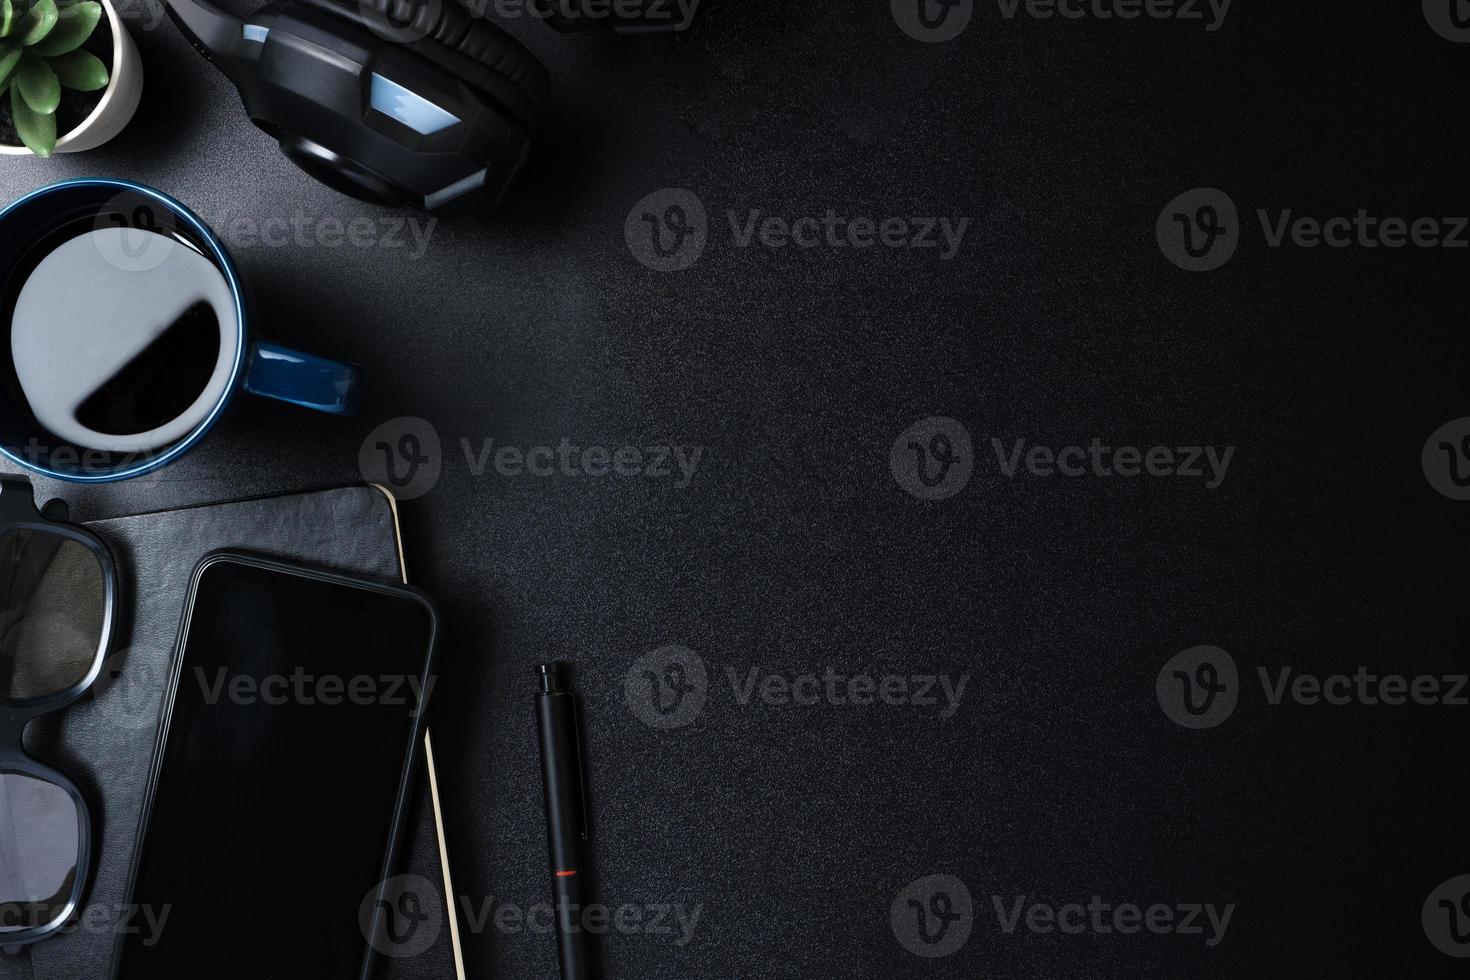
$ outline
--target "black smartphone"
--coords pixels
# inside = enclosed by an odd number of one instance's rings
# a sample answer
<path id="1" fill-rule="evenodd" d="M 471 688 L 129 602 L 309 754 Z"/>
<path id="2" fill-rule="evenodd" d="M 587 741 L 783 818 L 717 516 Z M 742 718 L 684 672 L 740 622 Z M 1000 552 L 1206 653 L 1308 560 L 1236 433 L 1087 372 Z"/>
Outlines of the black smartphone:
<path id="1" fill-rule="evenodd" d="M 238 553 L 214 553 L 202 559 L 192 579 L 170 677 L 133 865 L 128 908 L 149 910 L 162 925 L 155 935 L 123 935 L 113 961 L 114 980 L 152 980 L 204 976 L 217 980 L 359 980 L 370 975 L 412 778 L 420 759 L 439 631 L 434 607 L 424 594 L 405 586 L 366 581 Z"/>

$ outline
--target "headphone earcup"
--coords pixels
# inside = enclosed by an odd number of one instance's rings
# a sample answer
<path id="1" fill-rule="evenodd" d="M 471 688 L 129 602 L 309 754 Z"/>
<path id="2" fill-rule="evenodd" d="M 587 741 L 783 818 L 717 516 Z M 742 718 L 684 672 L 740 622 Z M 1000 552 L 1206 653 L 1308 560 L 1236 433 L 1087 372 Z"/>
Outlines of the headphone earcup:
<path id="1" fill-rule="evenodd" d="M 470 85 L 505 103 L 529 131 L 535 130 L 550 104 L 550 75 L 540 61 L 514 37 L 490 21 L 477 18 L 458 0 L 293 0 L 305 6 L 332 13 L 368 29 L 387 41 L 395 41 L 458 74 Z"/>

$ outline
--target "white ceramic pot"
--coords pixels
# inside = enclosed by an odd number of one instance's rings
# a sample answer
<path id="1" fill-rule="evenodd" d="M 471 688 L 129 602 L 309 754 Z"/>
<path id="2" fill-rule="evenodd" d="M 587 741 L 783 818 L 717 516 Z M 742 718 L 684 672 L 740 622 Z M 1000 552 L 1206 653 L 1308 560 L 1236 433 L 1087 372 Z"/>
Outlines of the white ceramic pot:
<path id="1" fill-rule="evenodd" d="M 56 153 L 74 153 L 95 149 L 119 135 L 131 120 L 140 102 L 143 86 L 142 62 L 134 41 L 122 21 L 112 0 L 100 0 L 112 33 L 113 45 L 110 80 L 100 102 L 81 124 L 58 139 Z M 31 151 L 25 147 L 0 144 L 0 155 L 30 155 Z"/>

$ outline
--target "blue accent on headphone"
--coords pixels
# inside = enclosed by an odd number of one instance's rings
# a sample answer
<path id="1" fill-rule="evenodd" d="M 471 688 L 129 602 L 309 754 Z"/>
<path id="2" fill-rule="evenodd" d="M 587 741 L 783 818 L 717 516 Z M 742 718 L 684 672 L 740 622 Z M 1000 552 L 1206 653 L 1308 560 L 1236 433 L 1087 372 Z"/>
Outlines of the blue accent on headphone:
<path id="1" fill-rule="evenodd" d="M 370 104 L 373 109 L 402 123 L 422 135 L 430 135 L 460 123 L 460 118 L 404 87 L 374 72 L 371 79 Z"/>

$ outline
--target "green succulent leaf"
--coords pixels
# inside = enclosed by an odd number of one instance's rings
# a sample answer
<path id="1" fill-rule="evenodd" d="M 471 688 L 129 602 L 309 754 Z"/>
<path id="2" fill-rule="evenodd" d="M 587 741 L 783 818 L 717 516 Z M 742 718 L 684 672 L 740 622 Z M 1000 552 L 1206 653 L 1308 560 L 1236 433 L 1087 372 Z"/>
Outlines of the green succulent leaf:
<path id="1" fill-rule="evenodd" d="M 0 42 L 0 92 L 8 82 L 11 75 L 20 60 L 22 52 L 19 46 Z"/>
<path id="2" fill-rule="evenodd" d="M 51 57 L 70 52 L 80 47 L 94 33 L 102 14 L 102 6 L 94 0 L 89 0 L 60 10 L 54 29 L 39 43 L 33 46 L 32 50 L 45 57 Z"/>
<path id="3" fill-rule="evenodd" d="M 54 0 L 34 0 L 28 12 L 17 23 L 15 31 L 20 37 L 24 46 L 32 46 L 37 44 L 49 35 L 56 25 L 59 18 L 59 11 Z"/>
<path id="4" fill-rule="evenodd" d="M 60 104 L 61 88 L 57 75 L 44 58 L 29 52 L 25 52 L 15 73 L 15 89 L 32 110 L 39 114 L 53 114 Z"/>
<path id="5" fill-rule="evenodd" d="M 55 73 L 61 85 L 67 89 L 85 92 L 97 91 L 106 88 L 110 80 L 108 69 L 101 59 L 86 50 L 77 50 L 49 59 L 49 64 Z"/>
<path id="6" fill-rule="evenodd" d="M 29 148 L 36 156 L 43 158 L 51 157 L 57 143 L 56 120 L 54 113 L 36 113 L 17 91 L 11 90 L 10 95 L 12 114 L 17 132 L 25 146 Z"/>
<path id="7" fill-rule="evenodd" d="M 16 15 L 14 3 L 10 0 L 0 0 L 0 38 L 9 37 L 15 25 Z"/>

